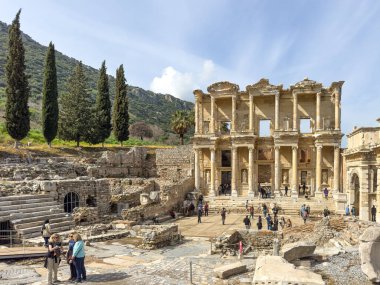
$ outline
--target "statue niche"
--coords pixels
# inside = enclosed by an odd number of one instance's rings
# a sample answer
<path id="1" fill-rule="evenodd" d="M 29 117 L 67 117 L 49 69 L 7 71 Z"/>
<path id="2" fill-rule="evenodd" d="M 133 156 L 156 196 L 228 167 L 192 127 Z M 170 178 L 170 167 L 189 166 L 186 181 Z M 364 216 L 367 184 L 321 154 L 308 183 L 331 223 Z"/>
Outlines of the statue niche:
<path id="1" fill-rule="evenodd" d="M 245 184 L 249 182 L 248 181 L 247 169 L 242 169 L 241 172 L 241 183 Z"/>
<path id="2" fill-rule="evenodd" d="M 271 148 L 259 148 L 258 151 L 258 160 L 273 160 L 273 149 Z"/>

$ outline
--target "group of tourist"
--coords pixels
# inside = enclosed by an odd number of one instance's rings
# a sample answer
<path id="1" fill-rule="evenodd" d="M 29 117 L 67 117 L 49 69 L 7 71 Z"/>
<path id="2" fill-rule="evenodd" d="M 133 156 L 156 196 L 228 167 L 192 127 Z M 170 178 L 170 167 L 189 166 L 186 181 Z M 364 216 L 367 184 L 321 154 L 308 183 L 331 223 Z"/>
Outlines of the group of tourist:
<path id="1" fill-rule="evenodd" d="M 48 250 L 45 261 L 45 267 L 48 271 L 48 285 L 60 282 L 57 277 L 58 269 L 60 262 L 61 262 L 64 251 L 61 238 L 57 233 L 52 234 L 50 225 L 49 220 L 46 220 L 43 225 L 41 229 L 45 244 Z M 68 280 L 77 283 L 79 283 L 86 280 L 86 271 L 84 263 L 85 255 L 84 243 L 79 233 L 74 232 L 69 234 L 68 249 L 66 253 L 66 261 L 70 268 L 70 276 Z"/>
<path id="2" fill-rule="evenodd" d="M 354 205 L 353 204 L 351 208 L 350 209 L 350 205 L 347 205 L 345 209 L 345 214 L 346 216 L 350 216 L 350 213 L 352 216 L 356 216 L 357 214 L 356 209 Z M 372 220 L 376 221 L 376 207 L 373 205 L 372 209 L 371 207 Z M 375 216 L 373 218 L 373 214 L 374 212 Z"/>

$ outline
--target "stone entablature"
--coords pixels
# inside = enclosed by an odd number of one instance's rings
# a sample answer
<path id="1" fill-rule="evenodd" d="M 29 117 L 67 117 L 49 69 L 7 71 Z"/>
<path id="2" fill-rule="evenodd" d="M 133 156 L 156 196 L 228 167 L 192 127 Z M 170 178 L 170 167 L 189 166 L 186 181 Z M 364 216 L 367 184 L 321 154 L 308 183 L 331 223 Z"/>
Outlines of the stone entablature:
<path id="1" fill-rule="evenodd" d="M 342 191 L 340 176 L 341 162 L 341 154 L 340 145 L 342 136 L 341 129 L 341 92 L 343 81 L 333 82 L 330 87 L 323 87 L 321 83 L 306 78 L 284 90 L 283 85 L 272 85 L 267 78 L 248 86 L 245 91 L 241 91 L 238 85 L 228 82 L 217 82 L 208 87 L 208 93 L 195 89 L 195 133 L 193 143 L 195 155 L 195 184 L 197 189 L 201 189 L 205 194 L 214 195 L 218 194 L 223 184 L 230 184 L 231 196 L 254 196 L 259 184 L 274 190 L 275 194 L 280 194 L 286 186 L 296 197 L 299 193 L 299 186 L 305 182 L 310 194 L 319 193 L 326 187 L 335 191 Z M 261 129 L 262 121 L 269 121 L 269 134 L 263 134 Z M 309 130 L 301 129 L 301 119 L 310 124 Z M 222 156 L 229 156 L 230 163 L 224 164 Z"/>

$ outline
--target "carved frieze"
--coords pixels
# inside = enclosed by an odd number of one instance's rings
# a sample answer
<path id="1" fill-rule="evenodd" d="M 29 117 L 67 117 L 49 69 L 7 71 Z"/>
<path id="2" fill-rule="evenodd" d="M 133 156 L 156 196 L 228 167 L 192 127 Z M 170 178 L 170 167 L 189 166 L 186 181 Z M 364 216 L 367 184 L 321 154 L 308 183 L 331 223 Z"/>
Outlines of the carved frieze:
<path id="1" fill-rule="evenodd" d="M 279 93 L 282 89 L 283 86 L 282 85 L 278 85 L 278 86 L 270 84 L 268 79 L 263 79 L 265 78 L 261 79 L 256 83 L 251 85 L 247 85 L 246 89 L 249 94 L 258 95 L 274 95 L 279 94 Z"/>

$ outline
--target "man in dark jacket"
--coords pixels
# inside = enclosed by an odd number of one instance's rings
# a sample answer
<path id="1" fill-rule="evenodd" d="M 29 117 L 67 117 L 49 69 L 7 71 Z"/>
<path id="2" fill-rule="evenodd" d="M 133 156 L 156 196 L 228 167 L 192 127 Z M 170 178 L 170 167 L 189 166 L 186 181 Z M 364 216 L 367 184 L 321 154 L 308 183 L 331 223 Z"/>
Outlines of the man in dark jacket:
<path id="1" fill-rule="evenodd" d="M 247 214 L 243 221 L 247 230 L 249 230 L 251 225 L 251 222 L 248 216 Z"/>
<path id="2" fill-rule="evenodd" d="M 371 209 L 371 214 L 372 218 L 371 221 L 376 222 L 376 212 L 377 210 L 374 204 Z"/>

